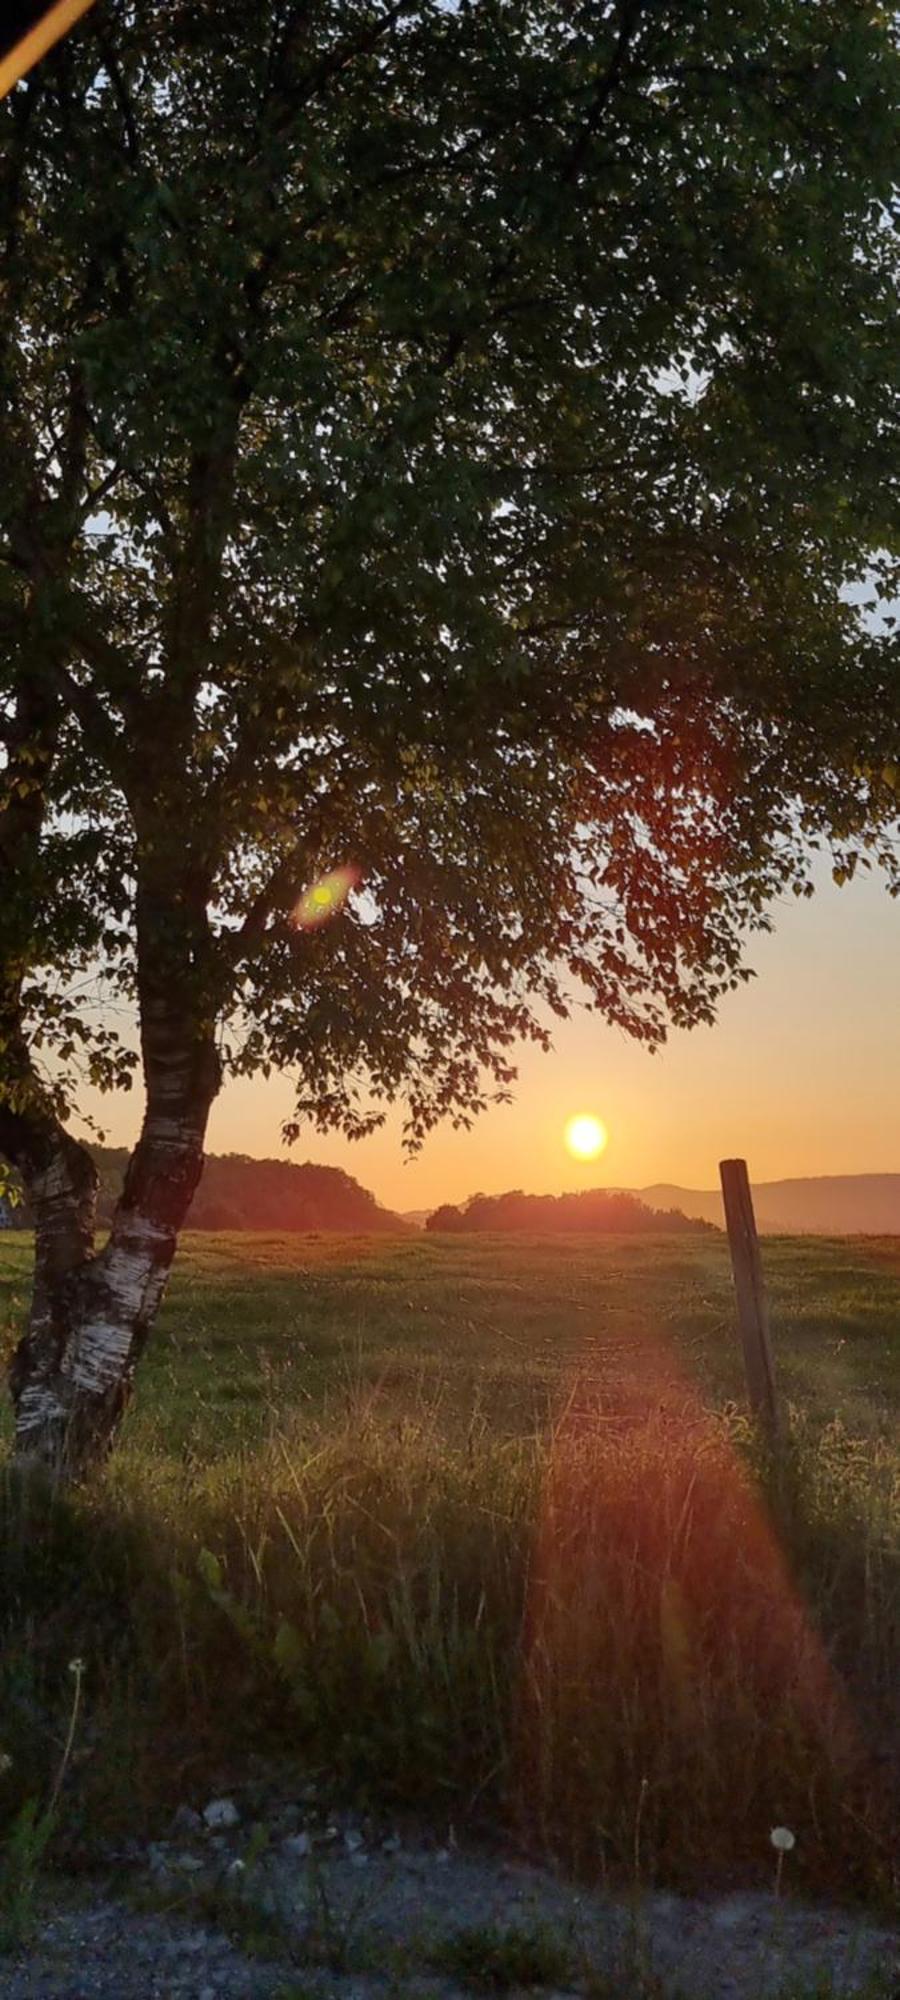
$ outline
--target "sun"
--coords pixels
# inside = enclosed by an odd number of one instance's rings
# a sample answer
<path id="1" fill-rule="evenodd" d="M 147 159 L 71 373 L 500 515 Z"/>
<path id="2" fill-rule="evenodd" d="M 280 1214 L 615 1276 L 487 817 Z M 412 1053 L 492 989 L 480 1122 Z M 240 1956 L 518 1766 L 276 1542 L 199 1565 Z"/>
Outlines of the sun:
<path id="1" fill-rule="evenodd" d="M 593 1115 L 579 1114 L 571 1118 L 566 1124 L 564 1137 L 567 1150 L 575 1159 L 587 1161 L 594 1160 L 603 1152 L 608 1142 L 608 1134 L 605 1125 Z"/>

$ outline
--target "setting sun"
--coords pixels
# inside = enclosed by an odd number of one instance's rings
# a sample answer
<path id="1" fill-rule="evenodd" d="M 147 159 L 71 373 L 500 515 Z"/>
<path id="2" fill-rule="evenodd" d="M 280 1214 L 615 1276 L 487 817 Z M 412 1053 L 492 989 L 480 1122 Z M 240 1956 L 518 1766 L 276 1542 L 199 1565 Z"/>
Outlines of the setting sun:
<path id="1" fill-rule="evenodd" d="M 603 1123 L 594 1116 L 582 1114 L 569 1119 L 565 1129 L 565 1143 L 568 1151 L 575 1158 L 581 1160 L 593 1160 L 602 1153 L 608 1143 L 608 1133 Z"/>

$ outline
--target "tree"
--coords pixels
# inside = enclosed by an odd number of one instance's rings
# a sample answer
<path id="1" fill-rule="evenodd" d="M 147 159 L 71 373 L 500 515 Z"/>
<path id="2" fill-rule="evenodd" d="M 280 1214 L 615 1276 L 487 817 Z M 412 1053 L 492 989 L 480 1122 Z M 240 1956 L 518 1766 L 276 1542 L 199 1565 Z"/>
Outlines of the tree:
<path id="1" fill-rule="evenodd" d="M 632 1194 L 601 1189 L 565 1193 L 559 1196 L 526 1194 L 521 1189 L 494 1196 L 475 1195 L 463 1206 L 443 1205 L 426 1218 L 426 1231 L 437 1233 L 524 1231 L 533 1236 L 548 1234 L 595 1232 L 608 1233 L 665 1232 L 715 1232 L 715 1225 L 672 1208 L 665 1212 L 653 1209 Z"/>
<path id="2" fill-rule="evenodd" d="M 106 0 L 4 105 L 2 382 L 0 1147 L 23 1175 L 36 1223 L 35 1299 L 12 1370 L 18 1455 L 73 1477 L 92 1465 L 114 1435 L 202 1165 L 205 1123 L 223 1073 L 288 1065 L 298 1078 L 296 1119 L 361 1135 L 402 1095 L 412 1147 L 442 1115 L 467 1123 L 489 1096 L 509 1093 L 517 1037 L 548 1043 L 546 1009 L 563 1016 L 573 991 L 647 1042 L 712 1016 L 776 890 L 806 892 L 809 843 L 830 843 L 837 872 L 892 859 L 899 739 L 895 644 L 841 594 L 861 574 L 886 601 L 896 552 L 895 236 L 889 226 L 898 70 L 892 11 L 869 0 L 738 0 L 711 10 L 632 0 Z M 95 1172 L 67 1125 L 82 1073 L 111 1088 L 131 1080 L 114 1009 L 137 1004 L 147 1109 L 105 1248 L 94 1247 Z M 340 909 L 332 870 L 357 884 Z"/>

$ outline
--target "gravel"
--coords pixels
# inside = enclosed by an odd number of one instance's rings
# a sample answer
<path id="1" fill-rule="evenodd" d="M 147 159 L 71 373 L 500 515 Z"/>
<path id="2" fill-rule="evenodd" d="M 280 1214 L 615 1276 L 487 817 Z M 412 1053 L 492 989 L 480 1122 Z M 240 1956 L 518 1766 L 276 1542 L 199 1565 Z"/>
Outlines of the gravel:
<path id="1" fill-rule="evenodd" d="M 900 1930 L 836 1908 L 815 1908 L 755 1891 L 708 1899 L 647 1893 L 636 1908 L 573 1884 L 549 1871 L 475 1846 L 443 1845 L 332 1811 L 326 1818 L 310 1797 L 276 1808 L 262 1821 L 231 1799 L 178 1808 L 169 1840 L 119 1853 L 93 1885 L 49 1890 L 29 1949 L 0 1963 L 2 2000 L 286 2000 L 462 2000 L 467 1989 L 434 1969 L 436 1953 L 461 1931 L 534 1933 L 557 1941 L 569 1986 L 539 1988 L 547 2000 L 588 1993 L 588 1973 L 606 1975 L 612 2000 L 767 2000 L 773 1995 L 812 1996 L 816 1979 L 826 1979 L 828 1996 L 853 1996 L 876 1974 L 890 2000 L 900 2000 Z"/>

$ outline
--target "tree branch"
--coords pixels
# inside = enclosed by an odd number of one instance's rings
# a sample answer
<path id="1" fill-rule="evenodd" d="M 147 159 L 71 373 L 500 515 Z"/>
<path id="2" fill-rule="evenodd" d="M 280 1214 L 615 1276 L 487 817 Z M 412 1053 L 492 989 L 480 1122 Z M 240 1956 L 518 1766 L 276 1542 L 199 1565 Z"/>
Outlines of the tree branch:
<path id="1" fill-rule="evenodd" d="M 91 15 L 91 22 L 101 53 L 121 114 L 126 137 L 126 150 L 132 162 L 136 164 L 140 163 L 140 149 L 132 101 L 118 61 L 114 45 L 106 30 L 102 9 L 94 9 Z"/>
<path id="2" fill-rule="evenodd" d="M 282 116 L 275 126 L 276 137 L 284 130 L 298 111 L 306 109 L 323 87 L 348 68 L 360 57 L 371 53 L 404 13 L 414 13 L 413 0 L 395 0 L 380 20 L 373 24 L 369 32 L 333 50 L 304 78 L 299 79 L 299 95 L 284 79 L 274 87 L 274 98 L 283 97 Z M 289 29 L 283 38 L 280 56 L 283 65 L 289 50 Z"/>
<path id="3" fill-rule="evenodd" d="M 127 754 L 127 738 L 116 729 L 114 721 L 94 689 L 79 682 L 69 668 L 60 662 L 54 662 L 50 670 L 61 697 L 82 728 L 86 741 L 97 746 L 103 757 L 110 774 L 128 796 L 131 789 L 134 771 L 134 759 Z"/>
<path id="4" fill-rule="evenodd" d="M 562 173 L 563 182 L 571 182 L 580 173 L 593 140 L 599 128 L 610 98 L 622 79 L 641 18 L 648 13 L 654 4 L 654 0 L 622 0 L 619 30 L 611 59 L 604 74 L 598 79 L 590 110 Z"/>
<path id="5" fill-rule="evenodd" d="M 224 940 L 229 958 L 236 962 L 261 942 L 270 916 L 296 899 L 307 873 L 310 843 L 308 838 L 297 843 L 291 854 L 283 857 L 273 870 L 264 886 L 258 893 L 239 927 Z"/>
<path id="6" fill-rule="evenodd" d="M 112 490 L 122 475 L 125 468 L 123 462 L 119 459 L 107 474 L 93 487 L 87 489 L 82 514 L 82 520 L 87 518 Z"/>

